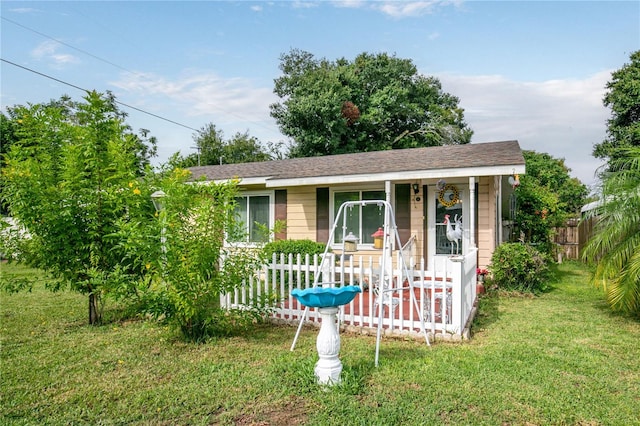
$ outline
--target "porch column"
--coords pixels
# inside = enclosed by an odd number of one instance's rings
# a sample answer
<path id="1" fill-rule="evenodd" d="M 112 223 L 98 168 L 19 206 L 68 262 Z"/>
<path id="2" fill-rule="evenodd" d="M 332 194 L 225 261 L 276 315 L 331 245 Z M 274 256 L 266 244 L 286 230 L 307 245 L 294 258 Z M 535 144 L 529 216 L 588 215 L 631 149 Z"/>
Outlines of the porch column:
<path id="1" fill-rule="evenodd" d="M 391 204 L 391 181 L 387 181 L 389 180 L 385 181 L 385 200 L 389 203 Z"/>
<path id="2" fill-rule="evenodd" d="M 385 183 L 385 201 L 392 205 L 391 196 L 391 181 L 386 180 Z M 397 230 L 395 227 L 393 229 L 389 228 L 390 229 L 384 228 L 385 235 L 391 235 L 392 230 L 394 236 L 391 240 L 391 244 L 390 249 L 393 250 L 396 248 L 396 241 L 395 234 Z M 385 219 L 384 223 L 388 225 L 388 222 L 390 218 L 389 213 L 385 210 Z M 395 220 L 395 211 L 393 216 Z"/>
<path id="3" fill-rule="evenodd" d="M 476 181 L 474 176 L 469 176 L 469 216 L 469 249 L 472 249 L 476 247 L 475 236 L 475 226 L 476 228 L 475 219 L 476 212 L 475 209 L 476 201 L 475 186 L 475 181 Z"/>
<path id="4" fill-rule="evenodd" d="M 495 246 L 496 247 L 502 243 L 503 239 L 502 211 L 502 175 L 501 175 L 494 178 L 494 186 L 498 186 L 498 199 L 496 211 L 497 211 L 496 216 L 496 224 L 497 236 Z"/>

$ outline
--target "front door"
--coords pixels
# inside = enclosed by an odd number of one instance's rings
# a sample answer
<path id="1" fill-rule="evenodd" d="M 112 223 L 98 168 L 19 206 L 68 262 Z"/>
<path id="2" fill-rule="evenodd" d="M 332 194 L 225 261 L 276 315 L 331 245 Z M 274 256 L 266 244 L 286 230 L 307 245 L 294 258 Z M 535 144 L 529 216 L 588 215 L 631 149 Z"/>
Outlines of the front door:
<path id="1" fill-rule="evenodd" d="M 468 228 L 469 224 L 468 216 L 469 212 L 469 196 L 468 185 L 448 183 L 439 188 L 434 185 L 429 185 L 426 199 L 425 232 L 425 238 L 427 249 L 426 261 L 430 267 L 434 256 L 441 256 L 462 255 L 468 252 L 469 236 Z"/>

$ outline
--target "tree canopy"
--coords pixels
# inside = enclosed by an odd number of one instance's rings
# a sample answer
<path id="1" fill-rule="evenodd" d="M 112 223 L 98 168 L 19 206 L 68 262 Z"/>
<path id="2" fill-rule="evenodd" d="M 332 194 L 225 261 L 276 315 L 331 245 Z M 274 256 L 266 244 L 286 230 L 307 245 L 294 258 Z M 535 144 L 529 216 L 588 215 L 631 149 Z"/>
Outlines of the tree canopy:
<path id="1" fill-rule="evenodd" d="M 232 164 L 249 162 L 266 161 L 271 159 L 271 155 L 264 149 L 259 140 L 255 137 L 250 136 L 248 131 L 243 133 L 238 132 L 229 140 L 224 140 L 224 133 L 216 127 L 213 123 L 209 123 L 198 132 L 193 135 L 193 139 L 196 144 L 197 153 L 190 154 L 184 158 L 176 154 L 171 161 L 175 165 L 182 167 L 189 167 L 200 165 Z"/>
<path id="2" fill-rule="evenodd" d="M 79 122 L 78 112 L 82 110 L 81 103 L 74 100 L 66 94 L 57 99 L 53 99 L 46 103 L 22 105 L 16 105 L 8 107 L 6 113 L 0 113 L 0 165 L 5 167 L 5 159 L 9 152 L 12 145 L 18 143 L 23 146 L 28 143 L 25 138 L 25 132 L 28 132 L 23 125 L 23 116 L 26 111 L 55 111 L 68 122 L 74 121 Z M 157 139 L 153 136 L 149 136 L 149 129 L 139 129 L 137 134 L 124 121 L 127 114 L 117 108 L 115 97 L 109 91 L 102 96 L 109 105 L 114 116 L 121 120 L 122 130 L 132 142 L 136 158 L 135 165 L 137 175 L 142 175 L 146 167 L 150 165 L 151 158 L 155 156 L 157 151 Z M 0 214 L 5 215 L 9 213 L 7 204 L 3 202 L 0 205 Z M 2 190 L 2 183 L 0 179 L 0 193 Z"/>
<path id="3" fill-rule="evenodd" d="M 524 151 L 523 154 L 525 158 L 526 166 L 526 175 L 522 178 L 526 180 L 533 179 L 537 185 L 547 188 L 558 196 L 558 209 L 565 217 L 579 214 L 581 207 L 585 204 L 588 193 L 588 188 L 578 179 L 569 175 L 571 169 L 566 166 L 564 159 L 555 158 L 549 154 L 545 153 L 539 153 L 535 151 Z M 564 218 L 560 218 L 560 222 L 564 222 Z"/>
<path id="4" fill-rule="evenodd" d="M 603 100 L 604 106 L 611 108 L 611 116 L 607 122 L 607 138 L 602 142 L 594 146 L 593 155 L 597 158 L 610 158 L 616 154 L 625 151 L 616 151 L 617 148 L 640 146 L 640 50 L 633 52 L 630 56 L 631 62 L 625 65 L 620 69 L 612 73 L 612 78 L 606 86 L 607 92 Z"/>
<path id="5" fill-rule="evenodd" d="M 384 53 L 376 54 L 362 53 L 352 61 L 343 58 L 332 62 L 325 59 L 317 60 L 310 52 L 294 49 L 280 57 L 280 68 L 283 75 L 275 80 L 274 93 L 280 97 L 281 101 L 270 106 L 272 115 L 276 120 L 282 132 L 293 140 L 289 153 L 290 157 L 301 157 L 367 151 L 470 143 L 472 132 L 464 121 L 463 110 L 458 104 L 458 98 L 443 91 L 440 83 L 436 78 L 420 75 L 411 60 L 397 58 Z"/>
<path id="6" fill-rule="evenodd" d="M 533 151 L 523 151 L 527 173 L 520 178 L 520 185 L 516 188 L 517 200 L 517 208 L 515 222 L 517 234 L 524 236 L 524 241 L 544 245 L 544 251 L 550 251 L 551 231 L 553 227 L 563 226 L 567 218 L 578 214 L 585 201 L 588 191 L 585 185 L 575 178 L 569 176 L 570 169 L 565 165 L 564 159 L 557 159 L 546 153 L 540 153 Z"/>

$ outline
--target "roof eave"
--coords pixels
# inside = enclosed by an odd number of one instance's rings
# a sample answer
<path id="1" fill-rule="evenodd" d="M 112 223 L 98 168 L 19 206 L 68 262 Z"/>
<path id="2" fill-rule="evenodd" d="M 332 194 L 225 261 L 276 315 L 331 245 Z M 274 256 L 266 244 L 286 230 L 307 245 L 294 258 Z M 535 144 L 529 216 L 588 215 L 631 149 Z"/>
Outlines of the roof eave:
<path id="1" fill-rule="evenodd" d="M 330 185 L 349 183 L 363 183 L 385 181 L 449 178 L 474 176 L 478 177 L 483 176 L 489 176 L 519 174 L 525 174 L 525 164 L 512 164 L 514 165 L 491 166 L 462 168 L 452 168 L 446 169 L 424 170 L 370 174 L 338 175 L 301 178 L 271 179 L 265 178 L 264 182 L 268 188 L 281 187 Z M 246 185 L 250 184 L 243 179 L 240 185 Z"/>
<path id="2" fill-rule="evenodd" d="M 207 180 L 210 182 L 217 183 L 215 184 L 226 183 L 232 181 L 237 181 L 239 185 L 243 186 L 256 185 L 267 185 L 268 187 L 268 182 L 271 177 L 267 176 L 265 177 L 255 177 L 245 178 L 237 177 L 221 179 L 217 179 Z"/>

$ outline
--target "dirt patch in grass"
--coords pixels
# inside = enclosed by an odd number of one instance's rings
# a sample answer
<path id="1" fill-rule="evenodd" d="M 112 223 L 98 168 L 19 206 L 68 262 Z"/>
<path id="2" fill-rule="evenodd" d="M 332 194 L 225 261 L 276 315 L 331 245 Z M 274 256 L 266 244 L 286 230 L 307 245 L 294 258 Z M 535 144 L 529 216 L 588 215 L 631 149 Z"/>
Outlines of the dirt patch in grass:
<path id="1" fill-rule="evenodd" d="M 264 410 L 254 414 L 245 414 L 235 419 L 235 424 L 239 426 L 293 426 L 306 424 L 308 416 L 307 417 L 308 408 L 302 399 L 296 398 L 280 404 L 275 404 L 264 408 Z"/>

